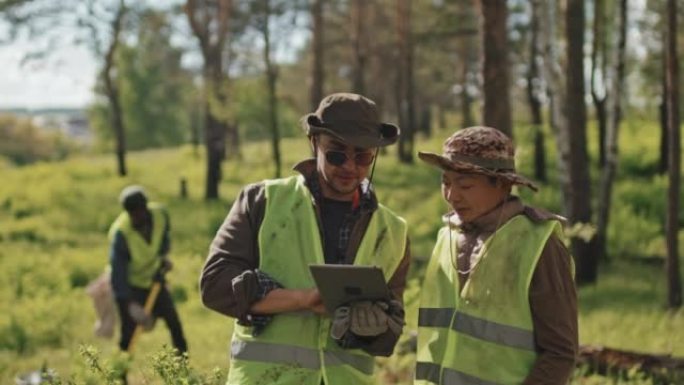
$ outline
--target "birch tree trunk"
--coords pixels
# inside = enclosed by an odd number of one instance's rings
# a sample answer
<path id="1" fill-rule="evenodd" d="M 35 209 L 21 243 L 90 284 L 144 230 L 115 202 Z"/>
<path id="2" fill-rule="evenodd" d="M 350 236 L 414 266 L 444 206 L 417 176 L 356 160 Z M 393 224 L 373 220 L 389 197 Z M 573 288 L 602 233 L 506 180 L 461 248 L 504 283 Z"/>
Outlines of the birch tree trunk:
<path id="1" fill-rule="evenodd" d="M 533 1 L 532 8 L 531 30 L 529 65 L 527 73 L 527 91 L 528 103 L 530 107 L 531 118 L 531 123 L 535 132 L 534 143 L 534 171 L 535 179 L 543 182 L 547 182 L 546 163 L 546 156 L 544 144 L 543 122 L 540 95 L 542 93 L 541 86 L 542 81 L 539 67 L 540 55 L 539 27 L 540 11 L 539 7 Z"/>
<path id="2" fill-rule="evenodd" d="M 596 113 L 596 118 L 598 126 L 599 162 L 600 167 L 603 167 L 605 162 L 605 151 L 607 116 L 606 105 L 607 91 L 605 86 L 607 79 L 607 73 L 606 68 L 607 64 L 606 23 L 606 11 L 605 0 L 594 0 L 594 12 L 593 31 L 590 86 L 592 98 Z M 601 85 L 599 91 L 598 81 Z"/>
<path id="3" fill-rule="evenodd" d="M 626 37 L 627 33 L 627 18 L 628 0 L 620 0 L 618 26 L 618 43 L 616 47 L 610 79 L 610 107 L 606 130 L 604 146 L 605 160 L 602 169 L 600 184 L 599 196 L 597 230 L 597 250 L 600 257 L 607 257 L 607 230 L 612 199 L 612 188 L 619 161 L 618 156 L 619 152 L 618 143 L 621 114 L 622 95 L 624 86 Z"/>
<path id="4" fill-rule="evenodd" d="M 570 181 L 568 169 L 570 153 L 567 127 L 566 112 L 563 108 L 565 104 L 565 92 L 563 82 L 563 71 L 559 63 L 556 38 L 556 21 L 557 11 L 555 3 L 542 0 L 531 0 L 533 7 L 540 10 L 540 37 L 544 59 L 542 68 L 547 87 L 547 91 L 550 102 L 550 124 L 551 130 L 554 135 L 557 149 L 557 173 L 563 199 L 563 214 L 568 217 L 569 211 L 567 200 L 570 195 Z"/>

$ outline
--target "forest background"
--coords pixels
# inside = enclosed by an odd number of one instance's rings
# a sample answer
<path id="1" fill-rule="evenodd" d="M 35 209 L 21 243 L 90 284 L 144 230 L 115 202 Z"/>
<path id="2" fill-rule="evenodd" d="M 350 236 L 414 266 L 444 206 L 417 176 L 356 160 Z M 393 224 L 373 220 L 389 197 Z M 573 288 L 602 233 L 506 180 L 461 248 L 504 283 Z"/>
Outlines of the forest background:
<path id="1" fill-rule="evenodd" d="M 96 384 L 108 378 L 107 370 L 130 364 L 134 383 L 176 383 L 169 378 L 221 383 L 227 370 L 231 320 L 201 307 L 196 281 L 210 241 L 242 185 L 265 178 L 290 175 L 290 165 L 310 155 L 298 118 L 315 109 L 322 96 L 335 91 L 361 92 L 377 102 L 386 119 L 402 127 L 401 141 L 379 157 L 374 184 L 381 200 L 409 221 L 414 259 L 405 300 L 415 319 L 418 287 L 446 206 L 439 193 L 439 174 L 417 161 L 417 150 L 439 151 L 443 140 L 457 129 L 477 124 L 491 125 L 511 135 L 516 143 L 518 169 L 541 184 L 540 193 L 518 192 L 528 201 L 568 217 L 568 235 L 576 263 L 580 302 L 580 343 L 651 355 L 670 368 L 650 370 L 619 361 L 610 372 L 588 364 L 579 366 L 574 383 L 605 383 L 611 375 L 624 383 L 680 383 L 682 377 L 665 355 L 684 356 L 684 319 L 680 267 L 684 222 L 681 204 L 681 150 L 678 52 L 681 42 L 676 0 L 456 1 L 364 0 L 193 0 L 173 2 L 0 0 L 0 13 L 10 32 L 0 40 L 43 39 L 25 60 L 44 61 L 60 43 L 86 46 L 99 66 L 92 104 L 87 107 L 87 124 L 92 140 L 85 143 L 9 111 L 0 116 L 0 267 L 5 272 L 0 279 L 0 382 L 8 384 L 23 373 L 45 366 L 54 369 L 62 380 Z M 174 268 L 168 279 L 190 342 L 190 361 L 177 362 L 161 348 L 169 340 L 163 327 L 142 337 L 133 361 L 117 355 L 114 341 L 97 340 L 90 331 L 95 315 L 84 289 L 107 265 L 107 229 L 119 210 L 116 199 L 121 187 L 133 183 L 144 185 L 154 199 L 166 203 L 171 213 Z M 413 367 L 413 319 L 392 358 L 378 360 L 379 383 L 410 383 Z"/>

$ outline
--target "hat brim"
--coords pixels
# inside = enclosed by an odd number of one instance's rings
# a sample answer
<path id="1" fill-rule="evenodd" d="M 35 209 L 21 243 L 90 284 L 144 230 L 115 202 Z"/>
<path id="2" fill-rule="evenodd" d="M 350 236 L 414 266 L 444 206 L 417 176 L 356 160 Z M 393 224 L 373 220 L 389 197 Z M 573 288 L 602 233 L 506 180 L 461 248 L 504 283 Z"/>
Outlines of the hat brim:
<path id="1" fill-rule="evenodd" d="M 380 123 L 377 129 L 377 133 L 353 132 L 347 133 L 336 130 L 334 126 L 322 122 L 315 114 L 311 113 L 306 115 L 302 119 L 302 127 L 308 136 L 318 134 L 325 134 L 330 135 L 338 139 L 355 147 L 366 148 L 384 147 L 396 143 L 400 134 L 400 130 L 398 126 L 390 123 Z"/>
<path id="2" fill-rule="evenodd" d="M 436 153 L 426 152 L 419 152 L 418 157 L 425 162 L 443 170 L 470 173 L 475 173 L 504 179 L 516 185 L 526 186 L 535 192 L 538 191 L 538 187 L 529 179 L 521 175 L 511 171 L 497 171 L 491 170 L 466 162 L 454 161 Z"/>

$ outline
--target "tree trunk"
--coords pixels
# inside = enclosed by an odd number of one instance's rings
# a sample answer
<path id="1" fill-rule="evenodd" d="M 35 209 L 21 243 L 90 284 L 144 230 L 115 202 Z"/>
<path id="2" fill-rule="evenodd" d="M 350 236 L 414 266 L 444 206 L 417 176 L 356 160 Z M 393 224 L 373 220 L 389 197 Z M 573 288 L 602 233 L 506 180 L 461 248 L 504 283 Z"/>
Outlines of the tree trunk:
<path id="1" fill-rule="evenodd" d="M 670 309 L 678 309 L 682 303 L 682 291 L 680 277 L 678 247 L 680 181 L 681 154 L 679 104 L 679 66 L 677 52 L 677 5 L 676 0 L 667 0 L 668 13 L 666 48 L 666 71 L 668 139 L 669 144 L 668 153 L 668 163 L 669 167 L 668 174 L 669 183 L 668 190 L 668 208 L 666 216 L 667 265 L 667 283 L 668 299 L 667 304 Z"/>
<path id="2" fill-rule="evenodd" d="M 546 165 L 546 157 L 544 143 L 543 122 L 541 106 L 541 101 L 539 96 L 542 91 L 541 86 L 539 66 L 539 29 L 540 9 L 532 4 L 533 9 L 532 12 L 530 49 L 529 66 L 527 74 L 527 93 L 531 116 L 531 122 L 535 132 L 534 143 L 534 174 L 536 179 L 542 182 L 547 182 Z"/>
<path id="3" fill-rule="evenodd" d="M 312 67 L 310 93 L 310 105 L 311 111 L 315 111 L 323 97 L 324 69 L 324 45 L 323 4 L 324 0 L 313 0 L 311 7 L 312 23 Z"/>
<path id="4" fill-rule="evenodd" d="M 566 81 L 567 99 L 566 105 L 567 111 L 567 125 L 570 154 L 569 172 L 570 178 L 570 195 L 567 201 L 569 205 L 569 219 L 572 224 L 588 224 L 592 221 L 591 202 L 591 195 L 586 137 L 586 114 L 583 57 L 585 16 L 584 11 L 584 0 L 568 0 L 566 12 L 566 28 L 567 46 L 566 57 L 568 65 Z M 596 282 L 597 277 L 597 257 L 595 253 L 595 243 L 593 239 L 589 241 L 575 237 L 572 241 L 572 250 L 577 262 L 577 271 L 576 278 L 579 284 Z"/>
<path id="5" fill-rule="evenodd" d="M 269 103 L 269 116 L 271 131 L 272 152 L 275 169 L 275 177 L 280 179 L 281 173 L 280 136 L 278 123 L 277 100 L 276 86 L 277 84 L 277 68 L 271 59 L 271 47 L 270 30 L 269 26 L 271 11 L 270 0 L 263 0 L 263 22 L 261 31 L 264 39 L 263 58 L 266 68 L 266 75 Z"/>
<path id="6" fill-rule="evenodd" d="M 119 176 L 126 176 L 127 172 L 125 158 L 126 148 L 125 129 L 119 91 L 116 78 L 116 52 L 120 43 L 120 37 L 123 26 L 123 21 L 126 11 L 126 6 L 123 0 L 119 0 L 119 7 L 111 25 L 111 40 L 105 56 L 105 62 L 103 72 L 103 77 L 106 95 L 109 103 L 111 114 L 111 123 L 116 143 L 117 168 Z"/>
<path id="7" fill-rule="evenodd" d="M 508 11 L 506 0 L 481 0 L 483 23 L 482 29 L 483 33 L 483 82 L 484 94 L 483 121 L 485 125 L 498 129 L 512 138 L 513 134 L 512 129 L 509 82 L 507 24 Z"/>
<path id="8" fill-rule="evenodd" d="M 667 71 L 667 60 L 665 59 L 665 55 L 663 52 L 662 67 L 662 99 L 659 110 L 660 114 L 660 149 L 659 172 L 661 175 L 667 173 L 668 169 L 668 158 L 669 154 L 668 145 L 668 114 L 667 91 L 667 78 L 665 74 Z M 664 37 L 665 42 L 667 39 L 667 32 L 665 32 Z"/>
<path id="9" fill-rule="evenodd" d="M 594 0 L 594 7 L 593 35 L 592 46 L 591 73 L 590 86 L 592 99 L 595 109 L 598 128 L 599 163 L 600 167 L 604 166 L 606 156 L 605 149 L 607 118 L 606 103 L 607 91 L 605 85 L 607 74 L 606 68 L 607 62 L 607 48 L 605 30 L 605 0 Z M 600 74 L 600 81 L 602 85 L 600 95 L 599 95 L 597 74 Z"/>
<path id="10" fill-rule="evenodd" d="M 441 104 L 438 107 L 437 117 L 439 129 L 441 130 L 445 129 L 447 125 L 447 121 L 446 116 L 447 107 Z"/>
<path id="11" fill-rule="evenodd" d="M 232 0 L 217 0 L 213 7 L 197 0 L 187 0 L 185 7 L 185 12 L 194 35 L 197 37 L 204 61 L 203 77 L 205 90 L 205 142 L 207 153 L 207 167 L 205 193 L 205 199 L 210 200 L 219 198 L 219 185 L 221 178 L 221 162 L 225 156 L 225 142 L 229 127 L 221 112 L 226 108 L 228 97 L 226 86 L 227 77 L 223 69 L 223 53 L 229 32 L 229 22 L 232 5 Z M 237 143 L 236 139 L 233 144 Z"/>
<path id="12" fill-rule="evenodd" d="M 599 194 L 597 233 L 596 237 L 598 257 L 607 258 L 607 230 L 611 205 L 612 189 L 618 163 L 618 156 L 619 150 L 618 146 L 619 128 L 621 117 L 621 102 L 623 90 L 625 71 L 625 57 L 627 26 L 627 14 L 628 4 L 627 0 L 620 0 L 618 27 L 618 42 L 615 53 L 613 76 L 610 80 L 611 97 L 609 99 L 611 106 L 605 140 L 605 160 L 602 170 Z"/>
<path id="13" fill-rule="evenodd" d="M 352 26 L 351 33 L 352 49 L 354 60 L 353 71 L 352 88 L 355 93 L 361 94 L 365 94 L 365 70 L 367 58 L 367 51 L 366 47 L 367 41 L 367 37 L 365 31 L 365 8 L 367 4 L 367 0 L 352 0 L 351 5 L 351 22 Z"/>
<path id="14" fill-rule="evenodd" d="M 463 38 L 463 48 L 464 54 L 462 78 L 461 106 L 462 120 L 462 127 L 464 128 L 472 126 L 476 123 L 472 113 L 473 98 L 471 96 L 469 91 L 471 74 L 474 70 L 473 59 L 474 44 L 472 39 L 467 36 Z"/>
<path id="15" fill-rule="evenodd" d="M 221 115 L 220 110 L 226 107 L 227 101 L 227 97 L 225 87 L 225 77 L 222 70 L 222 61 L 220 52 L 215 51 L 215 54 L 211 54 L 205 64 L 209 66 L 209 76 L 205 78 L 205 83 L 209 85 L 209 98 L 206 102 L 206 114 L 205 141 L 207 152 L 208 169 L 207 170 L 207 184 L 205 194 L 205 199 L 210 200 L 219 199 L 219 184 L 222 178 L 221 165 L 226 155 L 226 137 L 229 132 L 228 124 Z"/>
<path id="16" fill-rule="evenodd" d="M 432 121 L 431 106 L 425 106 L 420 112 L 420 122 L 418 126 L 418 131 L 422 133 L 427 138 L 431 137 L 432 125 Z"/>
<path id="17" fill-rule="evenodd" d="M 205 199 L 210 200 L 219 198 L 219 184 L 222 177 L 221 164 L 225 150 L 225 124 L 216 119 L 211 110 L 212 108 L 208 100 L 205 107 L 206 111 L 205 120 L 205 141 L 207 161 L 205 192 Z"/>
<path id="18" fill-rule="evenodd" d="M 568 201 L 571 194 L 569 171 L 570 150 L 568 136 L 566 111 L 564 109 L 566 97 L 562 81 L 564 76 L 559 61 L 555 38 L 556 34 L 556 18 L 557 14 L 556 3 L 542 0 L 532 0 L 535 8 L 542 10 L 540 20 L 540 37 L 542 41 L 544 60 L 544 78 L 547 84 L 547 91 L 550 102 L 550 126 L 554 135 L 557 149 L 557 177 L 561 187 L 563 210 L 564 216 L 569 217 L 569 206 Z"/>
<path id="19" fill-rule="evenodd" d="M 398 109 L 400 125 L 402 132 L 399 138 L 398 151 L 399 160 L 404 163 L 411 163 L 413 160 L 413 153 L 415 122 L 414 92 L 413 85 L 413 51 L 411 33 L 411 0 L 397 0 L 397 26 L 399 62 L 398 87 L 399 91 L 398 102 Z"/>
<path id="20" fill-rule="evenodd" d="M 202 90 L 202 94 L 198 94 L 197 100 L 194 101 L 193 106 L 193 112 L 191 116 L 190 138 L 190 142 L 193 149 L 193 153 L 196 157 L 199 156 L 199 149 L 201 137 L 201 129 L 205 127 L 204 120 L 205 122 L 205 116 L 204 116 L 206 108 L 204 104 L 205 99 L 203 95 L 206 91 Z"/>

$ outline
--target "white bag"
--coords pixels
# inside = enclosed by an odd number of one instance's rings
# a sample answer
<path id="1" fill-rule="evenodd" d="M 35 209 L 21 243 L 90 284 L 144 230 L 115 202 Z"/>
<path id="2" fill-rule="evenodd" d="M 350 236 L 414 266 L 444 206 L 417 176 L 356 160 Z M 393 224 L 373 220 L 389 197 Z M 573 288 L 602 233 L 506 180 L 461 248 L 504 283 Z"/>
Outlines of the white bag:
<path id="1" fill-rule="evenodd" d="M 86 289 L 87 294 L 92 298 L 94 307 L 98 318 L 95 323 L 94 328 L 94 333 L 96 336 L 108 339 L 112 338 L 114 334 L 114 328 L 117 322 L 117 314 L 111 287 L 111 281 L 109 269 L 107 270 L 89 284 Z"/>

